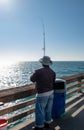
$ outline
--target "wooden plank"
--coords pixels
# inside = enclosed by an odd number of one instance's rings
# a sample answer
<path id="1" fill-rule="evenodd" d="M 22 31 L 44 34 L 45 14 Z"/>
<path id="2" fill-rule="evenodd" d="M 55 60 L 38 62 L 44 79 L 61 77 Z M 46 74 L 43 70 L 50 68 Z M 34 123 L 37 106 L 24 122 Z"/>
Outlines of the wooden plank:
<path id="1" fill-rule="evenodd" d="M 26 85 L 18 87 L 6 89 L 0 90 L 0 98 L 1 98 L 5 96 L 13 95 L 18 93 L 27 91 L 35 89 L 35 85 L 33 84 L 29 84 L 31 85 Z"/>
<path id="2" fill-rule="evenodd" d="M 4 108 L 0 110 L 0 116 L 14 111 L 20 109 L 21 109 L 27 106 L 34 104 L 36 99 L 34 98 L 28 101 L 25 101 L 25 102 L 14 105 L 10 107 Z"/>
<path id="3" fill-rule="evenodd" d="M 79 82 L 73 85 L 69 85 L 71 86 L 67 87 L 67 91 L 73 88 L 78 87 L 78 88 L 81 87 L 82 84 L 83 86 L 84 82 Z"/>
<path id="4" fill-rule="evenodd" d="M 84 86 L 82 86 L 78 88 L 77 89 L 70 92 L 67 92 L 66 96 L 67 95 L 68 96 L 74 93 L 79 92 L 79 89 L 80 91 L 83 87 L 84 89 Z"/>
<path id="5" fill-rule="evenodd" d="M 77 86 L 81 84 L 79 83 L 72 85 L 68 87 L 67 86 L 67 91 L 76 87 L 79 87 Z"/>
<path id="6" fill-rule="evenodd" d="M 79 94 L 75 95 L 68 99 L 66 99 L 66 107 L 69 102 L 71 104 L 72 101 L 77 100 L 78 100 L 78 99 L 83 97 L 83 94 L 81 93 L 77 93 Z"/>
<path id="7" fill-rule="evenodd" d="M 35 86 L 34 85 L 30 85 L 25 87 L 14 88 L 9 90 L 10 89 L 6 90 L 0 91 L 0 102 L 6 103 L 11 101 L 15 101 L 15 100 L 23 98 L 36 94 Z"/>
<path id="8" fill-rule="evenodd" d="M 35 120 L 34 116 L 33 118 L 31 118 L 27 120 L 25 120 L 25 121 L 20 123 L 9 129 L 10 130 L 20 130 L 24 128 L 24 129 L 25 130 L 31 130 L 31 128 L 25 129 L 27 128 L 24 127 L 26 127 L 31 124 L 31 126 L 32 128 L 32 124 L 36 121 Z"/>
<path id="9" fill-rule="evenodd" d="M 27 110 L 25 111 L 16 115 L 12 116 L 9 118 L 7 118 L 8 122 L 10 123 L 22 118 L 27 116 L 28 115 L 33 114 L 31 113 L 35 112 L 35 108 L 31 108 L 33 109 Z"/>
<path id="10" fill-rule="evenodd" d="M 82 74 L 77 74 L 75 75 L 62 77 L 62 79 L 66 80 L 67 85 L 68 84 L 72 82 L 78 81 L 80 79 L 84 79 L 84 73 L 80 73 Z"/>

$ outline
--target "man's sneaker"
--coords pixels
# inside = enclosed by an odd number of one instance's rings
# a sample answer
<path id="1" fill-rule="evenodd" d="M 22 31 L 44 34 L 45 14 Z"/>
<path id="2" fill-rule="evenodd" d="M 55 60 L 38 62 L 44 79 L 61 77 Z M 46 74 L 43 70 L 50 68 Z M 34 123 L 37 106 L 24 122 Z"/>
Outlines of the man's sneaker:
<path id="1" fill-rule="evenodd" d="M 50 123 L 44 123 L 44 127 L 46 128 L 50 128 Z"/>

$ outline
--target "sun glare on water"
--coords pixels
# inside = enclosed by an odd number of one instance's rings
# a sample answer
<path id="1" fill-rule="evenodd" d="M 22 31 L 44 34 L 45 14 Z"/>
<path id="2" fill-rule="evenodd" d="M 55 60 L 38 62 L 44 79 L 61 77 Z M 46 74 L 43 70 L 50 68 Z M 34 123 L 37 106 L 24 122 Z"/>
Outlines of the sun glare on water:
<path id="1" fill-rule="evenodd" d="M 1 60 L 0 63 L 0 68 L 6 67 L 16 63 L 17 61 L 4 60 Z"/>

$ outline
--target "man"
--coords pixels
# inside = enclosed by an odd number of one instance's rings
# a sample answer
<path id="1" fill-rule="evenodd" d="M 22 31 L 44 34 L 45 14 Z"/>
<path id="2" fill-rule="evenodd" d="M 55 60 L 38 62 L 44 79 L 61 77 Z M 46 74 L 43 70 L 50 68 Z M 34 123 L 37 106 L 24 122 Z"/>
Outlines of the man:
<path id="1" fill-rule="evenodd" d="M 49 56 L 44 56 L 44 57 L 40 59 L 40 63 L 42 64 L 42 68 L 39 69 L 35 71 L 35 72 L 30 78 L 30 79 L 32 82 L 36 82 L 36 88 L 37 92 L 36 99 L 36 103 L 35 118 L 35 124 L 36 122 L 34 129 L 32 130 L 43 130 L 44 126 L 45 127 L 49 128 L 50 127 L 51 119 L 52 115 L 51 114 L 53 102 L 53 84 L 55 80 L 56 76 L 55 72 L 49 67 L 52 63 L 52 62 Z"/>

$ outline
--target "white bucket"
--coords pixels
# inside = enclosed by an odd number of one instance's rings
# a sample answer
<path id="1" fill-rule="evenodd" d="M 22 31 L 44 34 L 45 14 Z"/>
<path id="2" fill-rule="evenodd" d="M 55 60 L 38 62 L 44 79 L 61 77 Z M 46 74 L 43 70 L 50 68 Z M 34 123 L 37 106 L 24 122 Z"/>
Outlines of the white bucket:
<path id="1" fill-rule="evenodd" d="M 0 119 L 0 130 L 7 130 L 7 126 L 8 122 L 6 119 Z"/>

